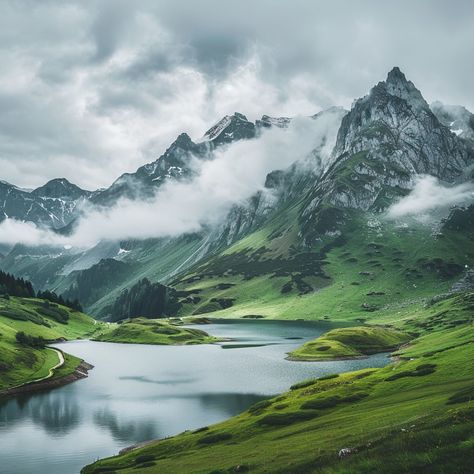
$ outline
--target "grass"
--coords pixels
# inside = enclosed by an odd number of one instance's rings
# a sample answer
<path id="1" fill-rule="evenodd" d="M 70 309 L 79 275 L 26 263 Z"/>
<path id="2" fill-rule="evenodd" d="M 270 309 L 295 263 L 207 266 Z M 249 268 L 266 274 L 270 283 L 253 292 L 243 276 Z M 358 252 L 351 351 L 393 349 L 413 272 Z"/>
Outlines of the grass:
<path id="1" fill-rule="evenodd" d="M 398 351 L 399 358 L 382 369 L 368 369 L 305 381 L 292 387 L 291 391 L 253 407 L 238 416 L 203 430 L 182 433 L 121 455 L 99 461 L 83 469 L 84 474 L 104 472 L 131 473 L 185 472 L 190 473 L 244 472 L 261 473 L 356 473 L 379 472 L 383 474 L 403 472 L 438 473 L 470 473 L 474 447 L 474 407 L 471 402 L 474 392 L 473 340 L 474 332 L 471 322 L 463 322 L 452 328 L 440 324 L 431 330 L 422 327 L 409 345 Z M 471 294 L 452 297 L 436 304 L 415 310 L 417 318 L 398 318 L 398 312 L 392 312 L 392 324 L 409 329 L 417 321 L 429 321 L 433 314 L 451 309 L 454 314 L 461 311 L 472 316 Z M 137 466 L 144 455 L 152 465 Z M 339 451 L 346 448 L 347 455 L 339 458 Z M 211 435 L 211 442 L 202 441 Z"/>
<path id="2" fill-rule="evenodd" d="M 270 319 L 298 319 L 367 322 L 383 322 L 397 311 L 401 318 L 410 316 L 414 309 L 422 307 L 425 301 L 434 295 L 446 292 L 461 275 L 465 265 L 474 266 L 474 249 L 469 239 L 461 234 L 447 230 L 433 237 L 431 228 L 413 222 L 409 227 L 401 227 L 370 214 L 353 216 L 353 226 L 345 232 L 343 244 L 332 246 L 321 255 L 321 249 L 329 242 L 323 241 L 310 252 L 299 248 L 295 230 L 280 214 L 279 220 L 272 221 L 264 228 L 246 237 L 216 256 L 193 268 L 191 272 L 180 277 L 174 282 L 178 290 L 192 292 L 197 302 L 183 304 L 180 316 L 204 314 L 213 317 L 231 318 L 257 315 Z M 217 306 L 215 300 L 232 300 L 232 305 L 226 308 Z M 308 266 L 295 264 L 295 258 L 306 259 Z M 302 289 L 301 280 L 313 290 L 305 293 Z M 289 288 L 289 292 L 282 292 L 284 287 Z"/>
<path id="3" fill-rule="evenodd" d="M 51 368 L 58 363 L 57 353 L 47 348 L 40 349 L 18 344 L 16 340 L 16 333 L 22 331 L 29 335 L 42 337 L 47 340 L 72 339 L 89 336 L 102 325 L 84 314 L 65 307 L 57 306 L 52 308 L 60 314 L 67 314 L 67 322 L 59 322 L 53 312 L 45 314 L 42 300 L 31 298 L 19 298 L 11 297 L 8 299 L 0 298 L 0 391 L 16 386 L 47 376 Z M 54 375 L 71 373 L 79 363 L 78 359 L 68 355 L 63 366 L 55 370 Z"/>
<path id="4" fill-rule="evenodd" d="M 94 336 L 94 340 L 108 342 L 168 345 L 187 344 L 203 344 L 216 342 L 217 338 L 210 336 L 204 331 L 198 329 L 181 327 L 167 320 L 154 320 L 143 318 L 135 318 L 121 323 L 108 325 L 106 329 Z"/>
<path id="5" fill-rule="evenodd" d="M 289 354 L 290 360 L 328 360 L 342 358 L 352 358 L 359 357 L 379 352 L 385 352 L 392 351 L 410 339 L 409 335 L 403 332 L 388 328 L 375 326 L 373 327 L 357 327 L 333 329 L 314 340 L 306 343 Z"/>

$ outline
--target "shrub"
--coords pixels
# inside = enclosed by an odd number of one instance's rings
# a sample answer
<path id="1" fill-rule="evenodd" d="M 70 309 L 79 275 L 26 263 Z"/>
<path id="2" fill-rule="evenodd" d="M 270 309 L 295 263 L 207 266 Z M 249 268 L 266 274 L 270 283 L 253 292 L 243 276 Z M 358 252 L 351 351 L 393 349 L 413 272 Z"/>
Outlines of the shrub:
<path id="1" fill-rule="evenodd" d="M 318 380 L 328 380 L 339 377 L 339 374 L 329 374 L 318 378 Z"/>
<path id="2" fill-rule="evenodd" d="M 254 414 L 259 413 L 264 409 L 272 405 L 272 402 L 268 400 L 263 400 L 251 406 L 248 410 L 248 412 Z"/>
<path id="3" fill-rule="evenodd" d="M 349 395 L 341 398 L 341 402 L 353 402 L 361 400 L 369 396 L 369 394 L 364 392 L 357 392 L 353 394 L 351 394 Z"/>
<path id="4" fill-rule="evenodd" d="M 423 364 L 415 368 L 416 369 L 412 371 L 404 371 L 394 374 L 390 376 L 385 379 L 387 381 L 391 381 L 396 380 L 400 378 L 406 377 L 423 376 L 428 375 L 435 372 L 436 366 L 435 364 Z"/>
<path id="5" fill-rule="evenodd" d="M 307 411 L 309 412 L 297 412 L 285 413 L 269 414 L 258 420 L 258 423 L 262 425 L 275 426 L 286 426 L 290 425 L 294 423 L 305 421 L 312 419 L 318 416 L 317 412 Z"/>
<path id="6" fill-rule="evenodd" d="M 317 379 L 311 379 L 309 380 L 303 381 L 292 385 L 290 388 L 290 390 L 295 390 L 308 387 L 317 383 Z"/>
<path id="7" fill-rule="evenodd" d="M 301 407 L 303 409 L 324 409 L 333 407 L 337 405 L 341 401 L 339 397 L 333 396 L 334 397 L 329 397 L 310 400 L 302 404 Z"/>
<path id="8" fill-rule="evenodd" d="M 206 431 L 210 430 L 209 429 L 208 425 L 203 427 L 199 428 L 194 431 L 194 433 L 200 433 Z"/>
<path id="9" fill-rule="evenodd" d="M 153 461 L 155 460 L 155 456 L 150 454 L 142 454 L 144 455 L 140 455 L 135 459 L 135 463 L 137 464 L 141 464 L 146 462 Z"/>
<path id="10" fill-rule="evenodd" d="M 30 335 L 27 334 L 22 331 L 20 331 L 16 333 L 16 339 L 19 344 L 25 345 L 27 346 L 41 348 L 45 346 L 47 341 L 43 338 L 39 336 L 38 337 Z"/>
<path id="11" fill-rule="evenodd" d="M 455 404 L 460 403 L 469 402 L 474 399 L 474 389 L 473 387 L 469 387 L 467 388 L 462 390 L 456 393 L 449 397 L 447 404 Z"/>
<path id="12" fill-rule="evenodd" d="M 200 444 L 213 444 L 218 442 L 227 440 L 232 438 L 232 435 L 229 433 L 222 432 L 224 433 L 221 433 L 209 434 L 199 439 L 198 442 Z"/>

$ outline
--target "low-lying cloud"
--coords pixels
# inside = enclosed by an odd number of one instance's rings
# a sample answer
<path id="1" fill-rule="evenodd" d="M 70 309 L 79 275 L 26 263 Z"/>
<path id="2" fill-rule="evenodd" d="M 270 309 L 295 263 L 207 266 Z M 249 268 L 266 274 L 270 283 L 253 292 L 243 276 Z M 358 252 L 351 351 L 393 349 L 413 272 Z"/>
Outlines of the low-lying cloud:
<path id="1" fill-rule="evenodd" d="M 205 226 L 211 226 L 220 222 L 234 205 L 243 204 L 257 192 L 263 190 L 267 174 L 273 170 L 286 169 L 295 162 L 303 160 L 316 148 L 321 149 L 320 160 L 314 160 L 316 166 L 323 167 L 332 147 L 328 140 L 334 140 L 334 133 L 328 137 L 328 131 L 338 130 L 341 115 L 329 114 L 315 120 L 308 118 L 295 118 L 287 129 L 271 128 L 256 139 L 237 142 L 222 150 L 215 152 L 212 160 L 193 160 L 196 176 L 189 181 L 171 181 L 162 186 L 151 201 L 122 200 L 112 207 L 104 210 L 96 208 L 87 210 L 79 221 L 72 236 L 61 236 L 28 223 L 23 223 L 9 219 L 0 224 L 0 242 L 9 243 L 68 245 L 79 247 L 91 246 L 102 240 L 142 239 L 157 237 L 171 237 L 200 230 Z"/>
<path id="2" fill-rule="evenodd" d="M 389 208 L 387 213 L 388 217 L 394 219 L 409 216 L 422 216 L 430 213 L 436 210 L 441 210 L 446 209 L 454 205 L 459 205 L 466 204 L 474 199 L 474 183 L 470 182 L 452 186 L 445 185 L 439 182 L 436 177 L 426 175 L 418 177 L 412 191 Z"/>

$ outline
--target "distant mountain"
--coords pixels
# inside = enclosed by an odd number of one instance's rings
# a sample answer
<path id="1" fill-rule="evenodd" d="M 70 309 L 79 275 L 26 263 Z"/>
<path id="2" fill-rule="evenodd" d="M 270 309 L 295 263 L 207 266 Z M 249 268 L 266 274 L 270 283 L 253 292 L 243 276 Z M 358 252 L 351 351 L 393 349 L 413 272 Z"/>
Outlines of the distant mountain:
<path id="1" fill-rule="evenodd" d="M 53 179 L 41 187 L 31 191 L 22 189 L 4 181 L 0 181 L 0 222 L 8 217 L 31 222 L 56 229 L 65 226 L 73 219 L 81 205 L 91 196 L 91 192 L 83 190 L 65 179 Z"/>
<path id="2" fill-rule="evenodd" d="M 115 318 L 114 311 L 124 303 L 124 290 L 140 285 L 143 279 L 176 287 L 180 314 L 219 313 L 272 315 L 277 306 L 290 313 L 309 310 L 346 311 L 362 319 L 367 311 L 377 311 L 390 301 L 388 294 L 397 285 L 401 299 L 427 296 L 448 288 L 461 277 L 464 268 L 474 265 L 471 222 L 472 209 L 457 209 L 443 222 L 432 226 L 415 222 L 400 224 L 386 220 L 383 213 L 392 203 L 412 191 L 417 175 L 432 175 L 448 185 L 471 181 L 474 162 L 474 144 L 471 140 L 472 114 L 463 108 L 433 104 L 429 106 L 418 89 L 395 67 L 383 81 L 374 86 L 366 96 L 355 101 L 350 111 L 334 107 L 313 116 L 323 132 L 319 144 L 306 158 L 286 169 L 276 169 L 268 174 L 264 189 L 244 203 L 234 206 L 222 224 L 194 234 L 173 238 L 118 242 L 102 242 L 97 247 L 83 251 L 45 247 L 32 249 L 16 245 L 0 262 L 0 267 L 31 280 L 38 289 L 46 286 L 59 293 L 84 300 L 87 310 L 100 317 Z M 181 134 L 159 158 L 131 173 L 122 175 L 107 189 L 89 193 L 61 180 L 56 180 L 30 193 L 7 184 L 10 194 L 45 204 L 70 202 L 71 210 L 62 220 L 72 228 L 82 201 L 99 206 L 111 206 L 120 198 L 139 199 L 150 197 L 168 180 L 187 180 L 194 175 L 193 161 L 212 159 L 214 151 L 237 140 L 254 140 L 268 127 L 287 128 L 293 119 L 264 116 L 254 123 L 238 112 L 223 118 L 206 132 L 200 141 L 194 141 L 186 134 Z M 26 206 L 18 206 L 17 218 L 28 218 Z M 42 223 L 48 220 L 33 213 L 30 218 Z M 379 301 L 372 302 L 374 291 Z"/>
<path id="3" fill-rule="evenodd" d="M 445 105 L 438 101 L 431 103 L 430 107 L 433 112 L 441 123 L 450 129 L 454 133 L 461 138 L 474 142 L 474 115 L 463 106 L 451 105 Z"/>

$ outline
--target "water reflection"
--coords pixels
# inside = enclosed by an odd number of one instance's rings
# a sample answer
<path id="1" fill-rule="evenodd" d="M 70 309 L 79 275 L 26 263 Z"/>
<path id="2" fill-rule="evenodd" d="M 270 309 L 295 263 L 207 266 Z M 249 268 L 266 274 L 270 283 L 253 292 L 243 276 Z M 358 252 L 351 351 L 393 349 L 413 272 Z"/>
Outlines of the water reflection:
<path id="1" fill-rule="evenodd" d="M 22 395 L 15 399 L 8 400 L 0 403 L 0 422 L 1 432 L 5 428 L 10 428 L 26 420 L 29 420 L 39 427 L 43 428 L 46 433 L 56 436 L 63 435 L 75 428 L 81 422 L 81 409 L 77 399 L 63 396 L 65 395 L 58 391 L 50 391 L 35 395 Z"/>
<path id="2" fill-rule="evenodd" d="M 109 431 L 115 441 L 126 441 L 131 444 L 161 437 L 161 433 L 156 422 L 151 420 L 139 421 L 126 421 L 120 420 L 120 415 L 115 413 L 107 408 L 102 408 L 94 413 L 93 418 L 94 424 L 101 429 L 105 429 Z"/>
<path id="3" fill-rule="evenodd" d="M 77 474 L 81 467 L 100 457 L 110 456 L 126 446 L 151 439 L 165 437 L 187 430 L 213 424 L 243 411 L 256 402 L 285 390 L 295 382 L 329 373 L 385 365 L 387 358 L 381 355 L 362 360 L 313 363 L 292 362 L 285 360 L 286 353 L 304 341 L 316 337 L 327 330 L 329 326 L 295 322 L 255 322 L 232 323 L 206 325 L 206 330 L 214 335 L 233 340 L 222 344 L 234 350 L 223 350 L 220 345 L 186 346 L 175 347 L 101 343 L 86 341 L 58 344 L 63 349 L 95 365 L 88 378 L 52 391 L 23 396 L 0 403 L 0 473 L 33 474 L 46 472 L 50 474 Z"/>

